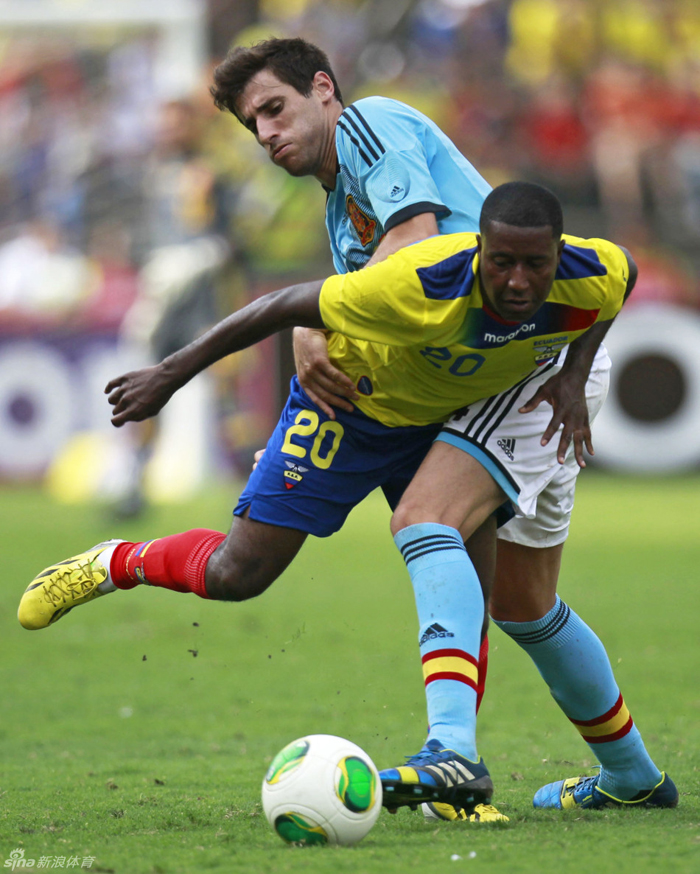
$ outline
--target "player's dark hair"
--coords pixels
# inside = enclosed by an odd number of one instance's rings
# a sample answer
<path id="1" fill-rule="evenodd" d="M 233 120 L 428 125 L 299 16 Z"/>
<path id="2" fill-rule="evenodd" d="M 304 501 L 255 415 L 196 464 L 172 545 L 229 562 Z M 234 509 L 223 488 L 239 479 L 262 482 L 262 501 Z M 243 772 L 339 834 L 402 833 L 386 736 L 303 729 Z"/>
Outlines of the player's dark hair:
<path id="1" fill-rule="evenodd" d="M 236 46 L 214 70 L 214 85 L 209 89 L 215 104 L 220 110 L 227 110 L 240 119 L 237 110 L 237 103 L 250 80 L 261 71 L 266 69 L 273 73 L 281 82 L 288 84 L 305 97 L 311 94 L 314 76 L 318 72 L 325 72 L 333 83 L 336 97 L 342 105 L 341 92 L 327 56 L 321 49 L 301 38 L 272 38 L 248 47 Z"/>
<path id="2" fill-rule="evenodd" d="M 547 188 L 530 182 L 516 181 L 502 184 L 491 191 L 484 201 L 480 216 L 480 230 L 483 235 L 491 223 L 496 222 L 518 227 L 543 227 L 550 226 L 554 237 L 559 240 L 563 231 L 563 217 L 561 204 L 556 196 Z"/>

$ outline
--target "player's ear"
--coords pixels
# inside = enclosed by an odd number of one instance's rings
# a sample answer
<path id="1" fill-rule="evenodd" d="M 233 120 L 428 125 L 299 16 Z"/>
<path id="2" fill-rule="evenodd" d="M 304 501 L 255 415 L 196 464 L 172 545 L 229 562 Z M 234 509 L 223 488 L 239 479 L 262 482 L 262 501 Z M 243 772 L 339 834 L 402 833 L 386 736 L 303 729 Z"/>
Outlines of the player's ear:
<path id="1" fill-rule="evenodd" d="M 561 260 L 565 244 L 563 237 L 559 242 L 557 248 L 557 266 L 559 265 Z"/>
<path id="2" fill-rule="evenodd" d="M 313 88 L 321 99 L 325 101 L 331 99 L 335 96 L 335 88 L 333 83 L 328 74 L 322 71 L 318 71 L 314 76 L 313 81 Z"/>
<path id="3" fill-rule="evenodd" d="M 481 255 L 482 247 L 482 239 L 481 234 L 477 233 L 476 236 L 476 242 L 477 254 Z"/>

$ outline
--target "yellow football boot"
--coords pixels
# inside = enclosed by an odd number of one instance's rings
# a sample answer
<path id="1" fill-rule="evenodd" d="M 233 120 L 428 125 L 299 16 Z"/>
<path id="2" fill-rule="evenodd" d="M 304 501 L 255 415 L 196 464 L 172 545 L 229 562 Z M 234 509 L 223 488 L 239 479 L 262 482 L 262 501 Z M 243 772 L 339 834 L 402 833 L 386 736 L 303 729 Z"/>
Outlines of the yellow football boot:
<path id="1" fill-rule="evenodd" d="M 37 575 L 27 588 L 20 602 L 18 613 L 19 622 L 25 629 L 34 630 L 44 628 L 57 621 L 69 612 L 73 607 L 89 602 L 113 590 L 110 583 L 100 588 L 101 584 L 109 580 L 108 568 L 99 560 L 99 556 L 108 548 L 120 542 L 119 540 L 111 540 L 97 545 L 85 552 L 47 568 Z"/>
<path id="2" fill-rule="evenodd" d="M 509 822 L 509 818 L 498 811 L 496 807 L 491 804 L 478 804 L 470 815 L 464 808 L 457 808 L 451 805 L 437 802 L 431 802 L 422 805 L 424 817 L 428 820 L 463 821 L 488 823 L 495 822 Z"/>

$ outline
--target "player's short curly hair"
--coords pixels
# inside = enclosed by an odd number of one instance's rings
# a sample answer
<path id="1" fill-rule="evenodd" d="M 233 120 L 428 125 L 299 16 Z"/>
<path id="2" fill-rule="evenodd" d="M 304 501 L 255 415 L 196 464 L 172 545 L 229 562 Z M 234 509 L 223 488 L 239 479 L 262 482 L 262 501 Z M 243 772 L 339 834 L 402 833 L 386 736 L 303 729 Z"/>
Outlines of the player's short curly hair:
<path id="1" fill-rule="evenodd" d="M 328 75 L 334 86 L 336 99 L 342 104 L 341 92 L 327 56 L 321 49 L 301 38 L 272 38 L 248 47 L 234 47 L 214 71 L 214 85 L 209 89 L 215 104 L 220 110 L 227 110 L 238 117 L 237 104 L 249 81 L 262 70 L 268 69 L 281 81 L 290 85 L 306 98 L 311 94 L 315 74 L 320 71 Z"/>
<path id="2" fill-rule="evenodd" d="M 538 184 L 520 181 L 515 181 L 502 184 L 489 193 L 483 204 L 479 223 L 481 233 L 485 233 L 491 223 L 498 222 L 518 227 L 542 227 L 551 226 L 553 235 L 557 239 L 561 237 L 563 230 L 563 216 L 561 204 L 555 194 L 548 189 Z"/>

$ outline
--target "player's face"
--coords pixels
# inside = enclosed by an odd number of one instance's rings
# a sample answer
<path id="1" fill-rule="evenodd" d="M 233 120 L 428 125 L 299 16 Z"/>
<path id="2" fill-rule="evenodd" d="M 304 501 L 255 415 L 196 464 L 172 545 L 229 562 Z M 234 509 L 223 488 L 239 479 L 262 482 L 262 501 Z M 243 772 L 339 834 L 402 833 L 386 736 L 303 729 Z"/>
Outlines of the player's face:
<path id="1" fill-rule="evenodd" d="M 329 111 L 330 101 L 334 101 L 332 84 L 325 74 L 316 74 L 310 97 L 305 97 L 290 85 L 282 82 L 268 70 L 262 70 L 249 81 L 237 106 L 239 117 L 265 149 L 272 161 L 293 176 L 320 175 L 326 163 L 330 164 L 329 149 L 334 149 L 334 137 L 335 119 Z M 333 178 L 335 178 L 335 157 L 333 152 Z"/>
<path id="2" fill-rule="evenodd" d="M 564 243 L 553 236 L 551 227 L 523 228 L 492 221 L 485 233 L 478 236 L 478 248 L 480 255 L 479 272 L 483 294 L 488 304 L 498 316 L 508 321 L 521 322 L 531 319 L 547 298 L 552 288 Z"/>

